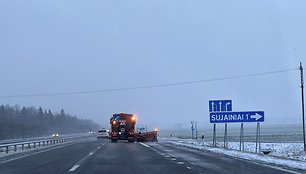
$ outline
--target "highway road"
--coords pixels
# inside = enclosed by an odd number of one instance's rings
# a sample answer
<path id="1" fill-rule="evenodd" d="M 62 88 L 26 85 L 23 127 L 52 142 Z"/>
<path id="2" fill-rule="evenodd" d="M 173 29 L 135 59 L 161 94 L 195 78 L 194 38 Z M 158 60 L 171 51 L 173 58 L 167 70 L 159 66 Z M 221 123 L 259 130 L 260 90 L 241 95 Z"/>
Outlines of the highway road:
<path id="1" fill-rule="evenodd" d="M 205 152 L 178 147 L 172 145 L 165 142 L 153 143 L 129 143 L 125 142 L 111 143 L 107 139 L 97 140 L 93 137 L 85 141 L 67 145 L 58 146 L 52 149 L 43 151 L 27 156 L 0 162 L 0 173 L 3 174 L 43 174 L 70 174 L 104 174 L 102 173 L 111 174 L 141 174 L 152 173 L 165 174 L 173 173 L 177 174 L 194 173 L 233 173 L 237 174 L 256 173 L 273 173 L 277 174 L 288 173 L 303 173 L 303 171 L 283 168 L 279 166 L 272 166 L 234 158 L 223 155 L 210 152 Z"/>

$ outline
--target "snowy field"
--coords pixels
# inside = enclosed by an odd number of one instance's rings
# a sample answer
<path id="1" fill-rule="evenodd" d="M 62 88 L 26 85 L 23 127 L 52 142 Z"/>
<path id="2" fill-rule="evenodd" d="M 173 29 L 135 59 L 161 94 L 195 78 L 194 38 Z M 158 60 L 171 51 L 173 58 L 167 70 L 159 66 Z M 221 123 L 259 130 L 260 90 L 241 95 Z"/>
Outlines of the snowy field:
<path id="1" fill-rule="evenodd" d="M 261 162 L 270 163 L 278 165 L 282 165 L 290 167 L 299 169 L 306 170 L 306 154 L 303 150 L 303 143 L 261 143 L 261 149 L 269 149 L 272 151 L 267 156 L 262 153 L 255 153 L 255 143 L 249 142 L 244 143 L 244 152 L 239 151 L 240 146 L 239 142 L 228 142 L 228 149 L 223 149 L 224 145 L 223 142 L 217 142 L 217 148 L 213 147 L 211 142 L 204 142 L 204 143 L 200 140 L 185 139 L 171 138 L 160 138 L 161 141 L 166 141 L 172 144 L 185 147 L 194 149 L 212 151 L 212 152 L 221 153 L 231 156 L 239 158 Z"/>

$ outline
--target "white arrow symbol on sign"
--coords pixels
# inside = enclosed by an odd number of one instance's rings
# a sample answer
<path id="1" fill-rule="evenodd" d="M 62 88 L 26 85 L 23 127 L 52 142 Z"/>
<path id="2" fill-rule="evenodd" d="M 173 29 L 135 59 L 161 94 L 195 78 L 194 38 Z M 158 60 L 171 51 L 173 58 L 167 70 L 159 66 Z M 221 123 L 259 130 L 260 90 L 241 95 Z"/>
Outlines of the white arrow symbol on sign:
<path id="1" fill-rule="evenodd" d="M 256 121 L 260 119 L 261 118 L 263 117 L 259 114 L 257 112 L 255 115 L 251 115 L 251 118 L 254 119 L 255 117 Z"/>
<path id="2" fill-rule="evenodd" d="M 226 102 L 226 111 L 228 111 L 228 107 L 227 106 L 228 106 L 232 103 L 229 102 L 227 104 Z"/>

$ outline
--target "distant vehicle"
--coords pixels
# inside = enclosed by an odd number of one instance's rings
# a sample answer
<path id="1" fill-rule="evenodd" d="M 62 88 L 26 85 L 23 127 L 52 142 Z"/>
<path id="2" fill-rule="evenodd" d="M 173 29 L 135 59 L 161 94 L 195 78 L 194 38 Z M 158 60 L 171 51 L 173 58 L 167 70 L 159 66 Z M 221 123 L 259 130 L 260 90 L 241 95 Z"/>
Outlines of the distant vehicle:
<path id="1" fill-rule="evenodd" d="M 98 129 L 97 135 L 97 139 L 102 138 L 108 138 L 109 136 L 109 134 L 107 130 L 105 129 L 100 129 L 99 131 Z"/>
<path id="2" fill-rule="evenodd" d="M 119 113 L 121 114 L 113 114 L 113 115 L 110 119 L 111 130 L 110 135 L 111 142 L 116 142 L 119 140 L 128 140 L 128 142 L 133 142 L 136 140 L 135 133 L 136 116 L 133 114 Z"/>
<path id="3" fill-rule="evenodd" d="M 54 133 L 53 135 L 52 133 L 52 138 L 59 138 L 59 133 Z"/>
<path id="4" fill-rule="evenodd" d="M 94 132 L 93 131 L 89 131 L 89 134 L 94 134 Z"/>

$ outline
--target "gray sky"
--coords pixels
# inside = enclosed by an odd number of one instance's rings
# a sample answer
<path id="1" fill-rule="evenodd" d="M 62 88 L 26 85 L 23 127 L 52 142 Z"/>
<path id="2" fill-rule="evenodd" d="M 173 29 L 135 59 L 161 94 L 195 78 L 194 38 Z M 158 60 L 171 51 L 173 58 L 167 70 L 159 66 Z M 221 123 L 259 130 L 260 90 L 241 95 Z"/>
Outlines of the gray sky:
<path id="1" fill-rule="evenodd" d="M 0 76 L 1 80 L 0 95 L 51 93 L 116 88 L 210 79 L 239 75 L 272 71 L 298 67 L 299 61 L 306 63 L 306 11 L 306 0 L 255 0 L 251 1 L 237 0 L 228 1 L 200 0 L 109 1 L 94 0 L 90 1 L 72 0 L 26 0 L 0 0 Z M 139 123 L 163 128 L 172 127 L 176 122 L 188 126 L 190 120 L 198 121 L 200 127 L 210 127 L 208 112 L 208 99 L 233 99 L 233 111 L 258 110 L 265 110 L 266 124 L 301 124 L 300 105 L 299 70 L 279 74 L 221 81 L 193 85 L 82 95 L 24 98 L 0 98 L 0 104 L 22 105 L 48 108 L 59 111 L 63 107 L 67 112 L 86 118 L 90 118 L 106 126 L 111 114 L 122 112 L 137 113 Z"/>

